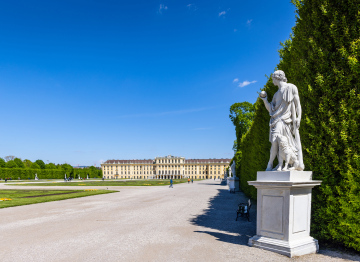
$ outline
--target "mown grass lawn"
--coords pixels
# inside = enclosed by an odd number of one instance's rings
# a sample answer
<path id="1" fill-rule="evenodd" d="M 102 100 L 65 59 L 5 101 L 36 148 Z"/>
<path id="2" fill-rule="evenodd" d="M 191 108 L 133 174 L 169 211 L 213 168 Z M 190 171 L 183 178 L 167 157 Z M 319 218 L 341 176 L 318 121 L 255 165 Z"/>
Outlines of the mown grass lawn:
<path id="1" fill-rule="evenodd" d="M 4 189 L 6 190 L 0 190 L 0 208 L 2 208 L 32 204 L 46 202 L 62 200 L 66 199 L 82 197 L 115 192 L 119 191 L 103 190 L 91 190 L 87 191 L 83 190 L 34 190 L 12 189 L 8 189 L 10 190 Z"/>
<path id="2" fill-rule="evenodd" d="M 22 186 L 73 186 L 161 186 L 168 185 L 170 184 L 169 180 L 159 180 L 155 179 L 157 180 L 122 180 L 118 181 L 114 180 L 108 181 L 109 180 L 101 181 L 92 181 L 88 180 L 80 181 L 62 182 L 40 183 L 37 184 L 33 183 L 25 184 L 27 183 L 22 183 L 16 184 L 17 186 L 21 185 Z M 173 184 L 186 183 L 188 179 L 180 179 L 178 180 L 173 180 Z M 193 180 L 196 181 L 198 180 Z"/>

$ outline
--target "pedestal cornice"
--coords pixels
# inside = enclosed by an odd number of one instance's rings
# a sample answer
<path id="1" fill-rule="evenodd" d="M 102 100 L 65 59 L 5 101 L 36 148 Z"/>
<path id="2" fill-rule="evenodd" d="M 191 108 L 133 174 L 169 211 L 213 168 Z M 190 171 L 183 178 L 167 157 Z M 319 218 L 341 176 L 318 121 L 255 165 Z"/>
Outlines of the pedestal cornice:
<path id="1" fill-rule="evenodd" d="M 319 185 L 323 182 L 319 180 L 311 180 L 309 181 L 297 181 L 293 182 L 289 181 L 248 181 L 248 184 L 251 185 L 255 186 L 256 188 L 267 187 L 271 186 L 272 187 L 309 187 L 311 188 L 315 186 Z"/>

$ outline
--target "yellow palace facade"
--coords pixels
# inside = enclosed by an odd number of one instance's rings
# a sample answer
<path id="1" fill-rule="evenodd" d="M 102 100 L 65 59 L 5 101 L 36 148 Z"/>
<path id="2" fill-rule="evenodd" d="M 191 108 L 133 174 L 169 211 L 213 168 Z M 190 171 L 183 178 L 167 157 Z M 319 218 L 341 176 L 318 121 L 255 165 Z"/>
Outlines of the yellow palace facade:
<path id="1" fill-rule="evenodd" d="M 230 163 L 231 159 L 186 159 L 183 157 L 177 157 L 169 155 L 164 157 L 156 157 L 155 159 L 141 160 L 108 160 L 101 165 L 104 179 L 119 179 L 123 178 L 130 179 L 179 179 L 183 178 L 204 179 L 223 178 Z"/>

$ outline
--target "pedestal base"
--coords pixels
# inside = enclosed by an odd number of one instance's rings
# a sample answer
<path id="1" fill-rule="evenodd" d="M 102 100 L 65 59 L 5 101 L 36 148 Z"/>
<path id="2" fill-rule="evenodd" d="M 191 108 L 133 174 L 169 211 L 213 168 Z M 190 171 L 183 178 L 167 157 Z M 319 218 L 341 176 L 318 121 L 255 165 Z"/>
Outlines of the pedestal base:
<path id="1" fill-rule="evenodd" d="M 239 188 L 239 178 L 237 177 L 229 177 L 228 180 L 229 191 L 232 192 L 236 192 L 240 191 Z"/>
<path id="2" fill-rule="evenodd" d="M 257 177 L 257 181 L 248 181 L 249 185 L 254 185 L 257 189 L 257 231 L 255 236 L 249 239 L 249 245 L 271 251 L 291 257 L 314 253 L 318 252 L 318 242 L 310 236 L 311 195 L 312 188 L 321 184 L 321 181 L 316 181 L 312 180 L 312 171 L 286 171 L 278 172 L 270 171 L 264 172 L 258 172 Z"/>
<path id="3" fill-rule="evenodd" d="M 256 235 L 248 240 L 248 245 L 250 246 L 259 248 L 277 253 L 291 257 L 299 256 L 309 254 L 317 253 L 319 249 L 318 242 L 317 240 L 311 237 L 297 241 L 292 241 L 292 242 L 275 239 Z"/>

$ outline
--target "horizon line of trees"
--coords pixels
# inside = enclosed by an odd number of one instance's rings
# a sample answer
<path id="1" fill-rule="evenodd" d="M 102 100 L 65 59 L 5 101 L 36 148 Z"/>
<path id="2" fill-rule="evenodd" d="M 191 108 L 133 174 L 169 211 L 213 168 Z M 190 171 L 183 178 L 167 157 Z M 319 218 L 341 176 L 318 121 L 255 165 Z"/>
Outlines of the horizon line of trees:
<path id="1" fill-rule="evenodd" d="M 31 160 L 27 159 L 21 160 L 23 159 L 13 156 L 5 156 L 4 158 L 0 158 L 0 168 L 9 168 L 13 169 L 17 168 L 22 169 L 53 170 L 63 170 L 69 176 L 73 176 L 77 175 L 77 173 L 82 174 L 86 173 L 91 174 L 98 173 L 95 171 L 97 171 L 101 172 L 102 171 L 93 166 L 89 166 L 88 168 L 78 169 L 75 168 L 69 164 L 66 163 L 62 164 L 57 164 L 51 163 L 45 164 L 45 162 L 44 161 L 39 159 L 33 162 Z M 78 170 L 78 172 L 75 172 L 75 170 Z"/>

